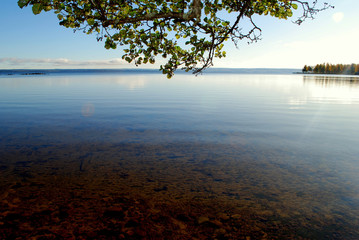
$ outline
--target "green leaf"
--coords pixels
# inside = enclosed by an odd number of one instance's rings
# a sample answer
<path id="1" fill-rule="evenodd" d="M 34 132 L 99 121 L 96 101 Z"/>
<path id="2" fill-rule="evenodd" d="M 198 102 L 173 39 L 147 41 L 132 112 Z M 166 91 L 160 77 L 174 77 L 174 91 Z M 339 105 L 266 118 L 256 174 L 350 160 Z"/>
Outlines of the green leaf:
<path id="1" fill-rule="evenodd" d="M 32 8 L 33 14 L 35 14 L 36 15 L 41 13 L 42 9 L 42 5 L 38 3 L 34 4 Z"/>
<path id="2" fill-rule="evenodd" d="M 207 6 L 205 6 L 204 11 L 205 9 L 205 14 L 208 15 L 210 11 L 210 8 Z"/>
<path id="3" fill-rule="evenodd" d="M 52 10 L 52 7 L 50 6 L 46 6 L 44 9 L 46 12 Z"/>
<path id="4" fill-rule="evenodd" d="M 122 14 L 125 15 L 127 15 L 129 13 L 130 9 L 130 7 L 129 6 L 125 6 L 122 10 Z"/>
<path id="5" fill-rule="evenodd" d="M 111 37 L 115 40 L 119 40 L 120 38 L 120 34 L 117 33 L 115 34 Z"/>
<path id="6" fill-rule="evenodd" d="M 21 8 L 25 7 L 26 6 L 27 6 L 30 1 L 31 0 L 19 0 L 18 2 L 18 6 Z"/>
<path id="7" fill-rule="evenodd" d="M 89 18 L 91 19 L 87 19 L 87 23 L 91 26 L 94 25 L 95 22 L 93 18 Z"/>

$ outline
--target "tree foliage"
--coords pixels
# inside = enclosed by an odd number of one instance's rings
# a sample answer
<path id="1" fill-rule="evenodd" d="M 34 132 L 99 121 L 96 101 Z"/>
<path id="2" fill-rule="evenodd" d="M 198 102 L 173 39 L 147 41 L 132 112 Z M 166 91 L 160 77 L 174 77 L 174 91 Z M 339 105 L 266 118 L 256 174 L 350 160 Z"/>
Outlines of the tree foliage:
<path id="1" fill-rule="evenodd" d="M 281 19 L 287 19 L 292 16 L 294 11 L 300 11 L 300 16 L 294 23 L 301 24 L 306 18 L 312 18 L 320 11 L 332 7 L 326 3 L 317 9 L 317 0 L 311 3 L 297 0 L 172 0 L 165 1 L 161 0 L 18 0 L 18 5 L 22 8 L 26 6 L 31 6 L 34 14 L 52 10 L 56 13 L 61 25 L 90 34 L 97 33 L 97 40 L 105 40 L 105 48 L 114 49 L 121 45 L 125 53 L 122 58 L 129 62 L 133 62 L 137 65 L 155 62 L 156 56 L 161 56 L 167 59 L 167 63 L 160 67 L 163 73 L 171 77 L 176 69 L 180 68 L 197 73 L 213 65 L 212 59 L 225 57 L 226 53 L 223 49 L 224 41 L 231 40 L 237 46 L 238 41 L 246 39 L 250 42 L 254 42 L 260 39 L 261 28 L 256 25 L 253 18 L 256 15 L 268 15 Z M 249 31 L 242 31 L 241 23 L 245 18 L 253 25 Z"/>
<path id="2" fill-rule="evenodd" d="M 322 64 L 318 64 L 313 67 L 305 65 L 302 70 L 303 73 L 307 73 L 324 74 L 345 74 L 350 75 L 359 74 L 359 64 L 334 64 L 324 63 Z"/>

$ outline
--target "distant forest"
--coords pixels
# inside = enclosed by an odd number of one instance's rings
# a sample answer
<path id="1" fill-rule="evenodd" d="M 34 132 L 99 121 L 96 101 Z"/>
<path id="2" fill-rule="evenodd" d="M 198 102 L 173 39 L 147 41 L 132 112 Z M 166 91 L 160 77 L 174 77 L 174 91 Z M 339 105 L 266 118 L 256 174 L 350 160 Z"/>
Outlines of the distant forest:
<path id="1" fill-rule="evenodd" d="M 359 75 L 359 64 L 333 64 L 325 63 L 323 64 L 318 64 L 314 66 L 315 67 L 305 65 L 302 70 L 303 73 L 325 74 L 338 74 L 355 75 Z"/>

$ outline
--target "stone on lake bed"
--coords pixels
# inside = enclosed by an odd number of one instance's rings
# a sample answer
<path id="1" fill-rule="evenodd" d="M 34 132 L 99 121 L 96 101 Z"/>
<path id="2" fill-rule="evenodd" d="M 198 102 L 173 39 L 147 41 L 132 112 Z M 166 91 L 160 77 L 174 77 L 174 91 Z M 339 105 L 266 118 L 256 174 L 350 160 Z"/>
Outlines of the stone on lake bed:
<path id="1" fill-rule="evenodd" d="M 241 215 L 239 214 L 235 214 L 231 216 L 233 219 L 240 219 L 241 217 Z"/>
<path id="2" fill-rule="evenodd" d="M 228 220 L 230 217 L 229 218 L 228 214 L 224 213 L 222 213 L 218 215 L 219 218 L 223 220 Z"/>
<path id="3" fill-rule="evenodd" d="M 209 221 L 209 218 L 205 216 L 201 216 L 197 219 L 197 223 L 200 224 L 204 223 Z"/>

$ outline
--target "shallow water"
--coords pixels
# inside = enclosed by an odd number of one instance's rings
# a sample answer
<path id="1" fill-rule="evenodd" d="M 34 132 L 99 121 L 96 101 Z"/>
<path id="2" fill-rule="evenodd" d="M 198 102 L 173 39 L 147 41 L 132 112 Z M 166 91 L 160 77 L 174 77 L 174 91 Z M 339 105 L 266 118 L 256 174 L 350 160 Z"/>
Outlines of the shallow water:
<path id="1" fill-rule="evenodd" d="M 10 239 L 17 235 L 21 238 L 42 237 L 53 239 L 101 238 L 152 239 L 170 238 L 175 239 L 277 239 L 289 238 L 306 239 L 359 239 L 359 78 L 339 76 L 228 74 L 209 74 L 197 77 L 179 74 L 169 80 L 158 74 L 71 74 L 67 73 L 36 76 L 0 76 L 0 185 L 1 193 L 0 238 Z"/>

